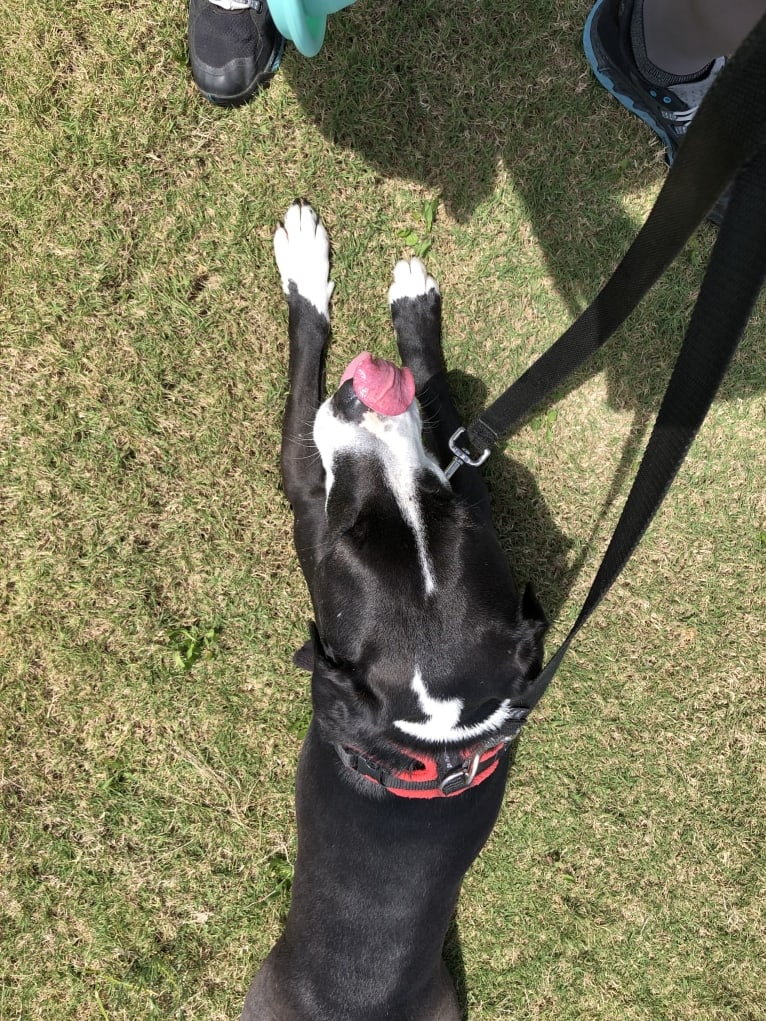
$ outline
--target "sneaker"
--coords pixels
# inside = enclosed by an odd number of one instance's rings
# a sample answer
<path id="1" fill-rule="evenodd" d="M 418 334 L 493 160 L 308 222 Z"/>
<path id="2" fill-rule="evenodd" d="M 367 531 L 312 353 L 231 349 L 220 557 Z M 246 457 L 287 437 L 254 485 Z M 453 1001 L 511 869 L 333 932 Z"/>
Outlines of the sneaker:
<path id="1" fill-rule="evenodd" d="M 191 68 L 194 81 L 206 98 L 217 105 L 234 106 L 244 103 L 272 78 L 278 68 L 284 47 L 284 39 L 274 25 L 266 0 L 189 0 L 188 36 Z"/>
<path id="2" fill-rule="evenodd" d="M 631 24 L 634 0 L 596 0 L 586 21 L 583 37 L 585 55 L 597 79 L 622 105 L 642 119 L 659 137 L 664 144 L 667 163 L 672 164 L 682 140 L 706 92 L 727 60 L 721 57 L 712 62 L 706 75 L 700 79 L 664 87 L 653 84 L 642 75 L 636 63 L 631 42 Z M 720 223 L 726 203 L 723 195 L 707 217 L 715 223 Z"/>

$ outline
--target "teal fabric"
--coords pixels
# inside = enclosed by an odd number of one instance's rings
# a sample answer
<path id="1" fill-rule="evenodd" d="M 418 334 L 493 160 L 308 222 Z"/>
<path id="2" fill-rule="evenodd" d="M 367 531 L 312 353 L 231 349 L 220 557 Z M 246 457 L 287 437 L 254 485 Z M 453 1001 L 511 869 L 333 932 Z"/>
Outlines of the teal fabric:
<path id="1" fill-rule="evenodd" d="M 274 22 L 280 33 L 294 44 L 301 54 L 307 57 L 314 57 L 320 50 L 325 36 L 327 17 L 331 14 L 352 4 L 355 0 L 269 0 L 269 9 Z"/>

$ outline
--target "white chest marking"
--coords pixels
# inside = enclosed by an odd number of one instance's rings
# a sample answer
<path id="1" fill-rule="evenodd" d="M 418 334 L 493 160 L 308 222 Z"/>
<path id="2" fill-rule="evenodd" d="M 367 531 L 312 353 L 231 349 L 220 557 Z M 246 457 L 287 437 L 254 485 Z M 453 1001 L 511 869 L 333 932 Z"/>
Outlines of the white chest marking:
<path id="1" fill-rule="evenodd" d="M 388 481 L 404 520 L 412 531 L 414 538 L 426 595 L 432 595 L 436 588 L 436 584 L 433 563 L 428 547 L 426 530 L 416 484 L 412 474 L 403 475 L 387 466 L 386 471 Z"/>
<path id="2" fill-rule="evenodd" d="M 509 699 L 504 700 L 496 710 L 484 720 L 472 725 L 459 725 L 460 718 L 464 704 L 461 699 L 440 699 L 429 696 L 420 671 L 417 667 L 410 686 L 417 697 L 420 708 L 427 719 L 420 722 L 397 720 L 393 724 L 404 733 L 430 743 L 436 744 L 466 742 L 497 729 L 507 720 L 510 710 Z"/>
<path id="3" fill-rule="evenodd" d="M 393 417 L 381 416 L 371 410 L 365 413 L 360 424 L 353 424 L 334 417 L 330 401 L 326 401 L 320 408 L 315 419 L 314 438 L 325 469 L 327 500 L 334 484 L 333 457 L 338 451 L 356 449 L 360 451 L 372 450 L 379 456 L 385 472 L 388 486 L 396 501 L 403 519 L 412 532 L 426 595 L 431 595 L 436 589 L 436 578 L 433 562 L 428 548 L 426 528 L 418 495 L 417 475 L 419 471 L 428 470 L 447 482 L 437 463 L 425 452 L 420 438 L 421 426 L 420 414 L 415 401 L 404 414 Z"/>

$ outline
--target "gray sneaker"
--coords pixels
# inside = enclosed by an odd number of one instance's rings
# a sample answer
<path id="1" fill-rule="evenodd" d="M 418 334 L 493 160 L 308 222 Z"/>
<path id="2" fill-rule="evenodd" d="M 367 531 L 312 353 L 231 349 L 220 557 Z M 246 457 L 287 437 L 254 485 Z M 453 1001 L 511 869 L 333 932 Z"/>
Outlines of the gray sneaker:
<path id="1" fill-rule="evenodd" d="M 699 80 L 663 87 L 653 84 L 641 74 L 635 60 L 631 39 L 631 24 L 634 0 L 596 0 L 586 21 L 583 37 L 585 55 L 598 81 L 627 109 L 638 116 L 657 134 L 664 144 L 668 164 L 672 164 L 682 140 L 705 94 L 726 62 L 724 56 L 713 61 L 707 74 Z M 725 192 L 707 216 L 713 223 L 720 223 L 729 197 Z"/>

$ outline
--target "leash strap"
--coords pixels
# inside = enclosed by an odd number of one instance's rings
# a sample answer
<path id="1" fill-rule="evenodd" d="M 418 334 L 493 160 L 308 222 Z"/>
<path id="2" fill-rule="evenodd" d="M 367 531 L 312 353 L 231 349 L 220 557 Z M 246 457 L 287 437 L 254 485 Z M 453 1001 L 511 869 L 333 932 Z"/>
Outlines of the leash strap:
<path id="1" fill-rule="evenodd" d="M 524 706 L 530 711 L 537 704 L 550 683 L 574 637 L 610 589 L 640 541 L 663 500 L 705 418 L 722 379 L 735 352 L 766 276 L 766 144 L 746 168 L 737 175 L 725 220 L 722 224 L 682 348 L 635 480 L 603 560 L 573 628 L 524 698 Z"/>
<path id="2" fill-rule="evenodd" d="M 547 689 L 574 638 L 612 586 L 650 525 L 700 428 L 739 343 L 766 276 L 766 110 L 763 87 L 766 82 L 766 21 L 764 17 L 729 61 L 700 106 L 649 217 L 612 277 L 594 300 L 563 336 L 466 430 L 473 451 L 491 447 L 609 339 L 675 258 L 731 179 L 735 178 L 729 206 L 719 232 L 686 335 L 632 489 L 605 555 L 577 619 L 566 638 L 518 705 L 530 712 Z"/>
<path id="3" fill-rule="evenodd" d="M 694 118 L 647 220 L 613 274 L 591 304 L 565 332 L 522 376 L 485 410 L 466 430 L 471 450 L 480 452 L 488 449 L 513 429 L 540 401 L 553 392 L 613 335 L 677 256 L 740 167 L 751 160 L 766 141 L 766 19 L 765 15 L 720 72 Z M 483 455 L 474 458 L 463 450 L 468 463 L 477 463 Z"/>

